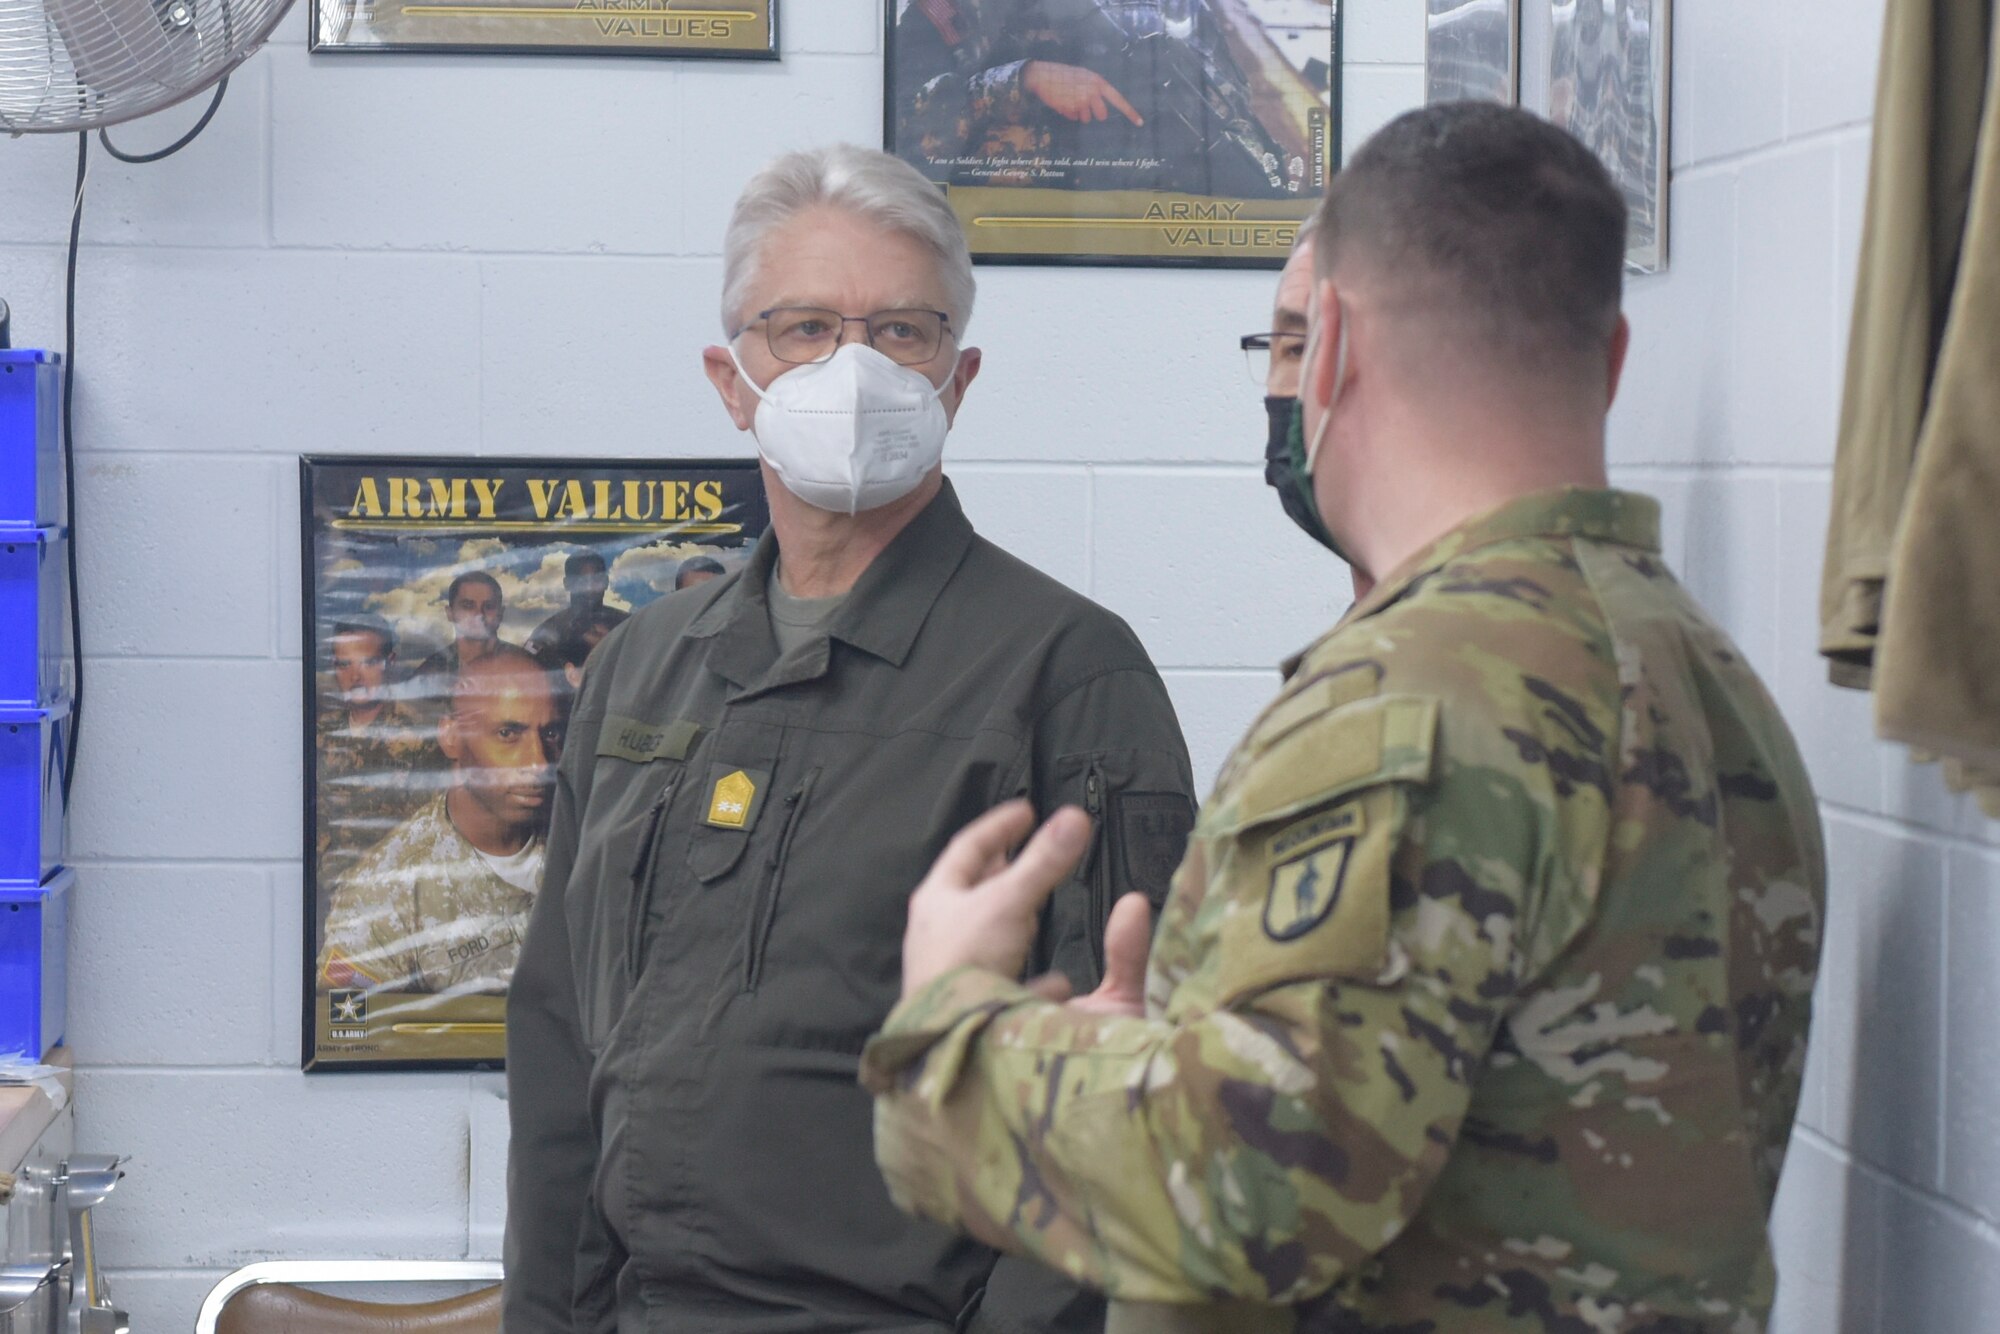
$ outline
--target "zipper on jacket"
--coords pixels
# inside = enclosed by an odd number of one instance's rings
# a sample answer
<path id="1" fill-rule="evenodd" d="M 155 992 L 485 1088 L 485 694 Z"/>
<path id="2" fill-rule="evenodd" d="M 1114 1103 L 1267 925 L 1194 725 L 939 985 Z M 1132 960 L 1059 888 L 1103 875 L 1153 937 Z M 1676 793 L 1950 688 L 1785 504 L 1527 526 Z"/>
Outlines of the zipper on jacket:
<path id="1" fill-rule="evenodd" d="M 643 957 L 643 946 L 659 849 L 667 810 L 678 784 L 674 778 L 669 778 L 647 812 L 646 830 L 631 872 L 632 888 L 628 918 L 627 943 L 628 979 L 636 980 Z"/>
<path id="2" fill-rule="evenodd" d="M 745 954 L 745 967 L 742 991 L 755 992 L 760 980 L 764 956 L 774 921 L 783 877 L 804 805 L 820 773 L 817 767 L 809 772 L 798 788 L 786 797 L 784 822 L 779 838 L 767 863 L 767 871 L 755 900 L 748 925 Z"/>
<path id="3" fill-rule="evenodd" d="M 1085 781 L 1085 809 L 1092 821 L 1092 837 L 1085 867 L 1085 877 L 1088 888 L 1087 935 L 1097 976 L 1101 978 L 1105 968 L 1104 943 L 1106 919 L 1109 911 L 1108 892 L 1105 883 L 1109 853 L 1103 815 L 1105 782 L 1098 766 L 1094 762 L 1087 770 Z"/>

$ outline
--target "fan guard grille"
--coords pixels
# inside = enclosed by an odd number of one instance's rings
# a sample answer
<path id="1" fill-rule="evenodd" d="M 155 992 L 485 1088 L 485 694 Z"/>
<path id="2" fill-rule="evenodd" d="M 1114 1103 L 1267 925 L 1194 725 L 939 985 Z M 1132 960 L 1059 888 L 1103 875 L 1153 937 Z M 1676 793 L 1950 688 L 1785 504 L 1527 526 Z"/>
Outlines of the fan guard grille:
<path id="1" fill-rule="evenodd" d="M 290 0 L 0 0 L 0 133 L 71 132 L 114 124 L 153 112 L 209 87 L 255 51 L 289 7 Z"/>

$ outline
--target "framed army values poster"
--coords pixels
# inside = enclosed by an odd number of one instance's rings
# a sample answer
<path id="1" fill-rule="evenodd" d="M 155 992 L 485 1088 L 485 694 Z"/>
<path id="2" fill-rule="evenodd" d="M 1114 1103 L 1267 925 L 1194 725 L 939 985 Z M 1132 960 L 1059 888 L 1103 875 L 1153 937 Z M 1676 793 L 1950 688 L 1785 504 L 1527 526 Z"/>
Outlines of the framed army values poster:
<path id="1" fill-rule="evenodd" d="M 496 1067 L 503 1059 L 505 994 L 540 882 L 547 827 L 571 703 L 594 645 L 644 605 L 725 574 L 746 558 L 769 518 L 756 461 L 594 461 L 327 457 L 302 460 L 305 752 L 304 1068 L 320 1070 Z"/>
<path id="2" fill-rule="evenodd" d="M 309 43 L 312 51 L 466 52 L 592 54 L 696 58 L 777 59 L 777 0 L 313 0 Z"/>
<path id="3" fill-rule="evenodd" d="M 990 262 L 1281 267 L 1302 221 L 1339 165 L 1342 0 L 887 0 L 885 145 L 941 185 L 962 220 L 976 259 Z"/>

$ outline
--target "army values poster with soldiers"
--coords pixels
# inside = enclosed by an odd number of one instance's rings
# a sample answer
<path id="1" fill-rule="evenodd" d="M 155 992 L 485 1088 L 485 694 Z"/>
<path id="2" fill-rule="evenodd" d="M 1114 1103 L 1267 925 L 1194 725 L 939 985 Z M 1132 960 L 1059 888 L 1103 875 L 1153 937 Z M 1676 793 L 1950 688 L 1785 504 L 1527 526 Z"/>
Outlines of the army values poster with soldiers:
<path id="1" fill-rule="evenodd" d="M 975 258 L 994 262 L 1279 267 L 1340 157 L 1341 0 L 889 0 L 884 130 L 888 148 L 941 184 L 965 227 Z"/>
<path id="2" fill-rule="evenodd" d="M 550 53 L 770 59 L 777 58 L 777 0 L 314 0 L 310 41 L 311 51 Z"/>
<path id="3" fill-rule="evenodd" d="M 306 730 L 304 1064 L 307 1069 L 469 1068 L 503 1061 L 505 996 L 539 882 L 569 710 L 593 648 L 638 608 L 724 574 L 746 559 L 769 518 L 756 460 L 692 461 L 465 460 L 343 457 L 302 459 Z"/>

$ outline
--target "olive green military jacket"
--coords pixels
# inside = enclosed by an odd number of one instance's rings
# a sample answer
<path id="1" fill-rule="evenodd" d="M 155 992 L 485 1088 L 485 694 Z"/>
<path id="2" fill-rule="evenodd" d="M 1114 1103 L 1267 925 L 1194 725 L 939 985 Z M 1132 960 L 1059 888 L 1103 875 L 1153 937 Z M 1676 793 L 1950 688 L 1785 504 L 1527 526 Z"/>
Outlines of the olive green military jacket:
<path id="1" fill-rule="evenodd" d="M 742 572 L 661 599 L 615 630 L 593 654 L 560 764 L 547 870 L 508 1002 L 508 1075 L 512 1131 L 505 1324 L 510 1333 L 606 1327 L 812 1333 L 1100 1329 L 1102 1299 L 894 1208 L 871 1158 L 869 1097 L 856 1081 L 860 1052 L 897 1000 L 907 894 L 956 829 L 997 802 L 1024 792 L 1043 813 L 1067 801 L 1096 806 L 1105 828 L 1091 865 L 1053 899 L 1036 962 L 1094 986 L 1109 903 L 1130 887 L 1163 898 L 1194 815 L 1184 744 L 1162 682 L 1135 637 L 1118 619 L 974 535 L 948 486 L 876 559 L 817 638 L 779 659 L 765 597 L 776 548 L 768 537 Z"/>
<path id="2" fill-rule="evenodd" d="M 1403 566 L 1292 666 L 1285 687 L 1241 741 L 1201 816 L 1153 942 L 1145 1018 L 1089 1017 L 1032 998 L 1009 979 L 961 968 L 901 1004 L 863 1062 L 877 1099 L 877 1156 L 897 1201 L 1109 1291 L 1112 1330 L 1337 1330 L 1349 1334 L 1760 1330 L 1775 1288 L 1765 1225 L 1797 1101 L 1823 905 L 1823 854 L 1812 794 L 1786 725 L 1747 664 L 1660 564 L 1654 501 L 1613 491 L 1567 491 L 1527 498 L 1456 530 Z"/>

